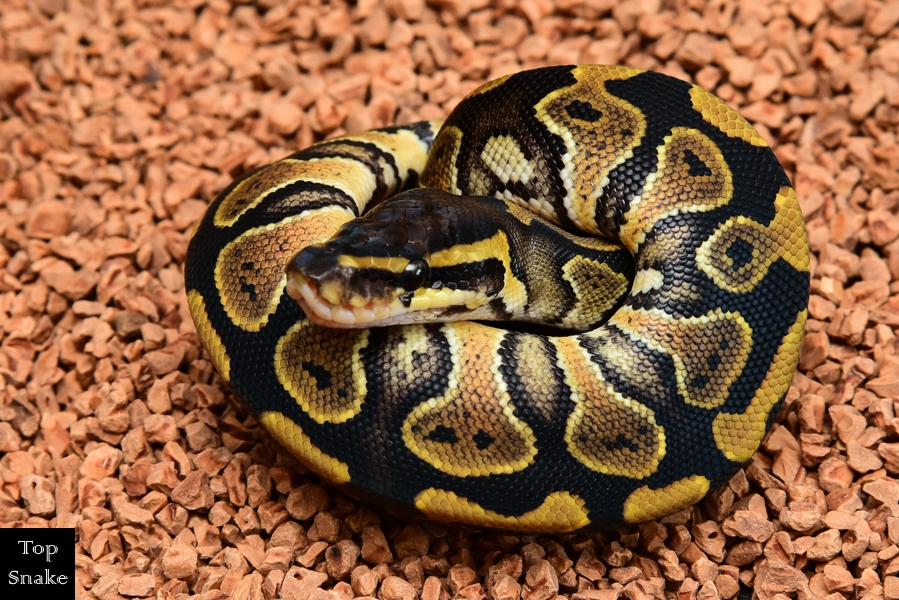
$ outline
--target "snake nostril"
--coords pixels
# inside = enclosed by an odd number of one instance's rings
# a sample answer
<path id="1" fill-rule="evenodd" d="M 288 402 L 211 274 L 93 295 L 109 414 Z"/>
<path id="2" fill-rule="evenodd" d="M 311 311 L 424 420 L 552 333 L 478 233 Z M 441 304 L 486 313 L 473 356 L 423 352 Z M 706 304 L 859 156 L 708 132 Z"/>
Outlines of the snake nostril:
<path id="1" fill-rule="evenodd" d="M 305 250 L 303 250 L 294 257 L 291 261 L 289 266 L 290 270 L 297 271 L 303 271 L 311 262 L 311 258 L 309 253 Z"/>
<path id="2" fill-rule="evenodd" d="M 319 277 L 329 270 L 333 261 L 327 261 L 327 254 L 323 249 L 315 246 L 310 246 L 301 251 L 290 261 L 288 270 L 292 272 L 298 272 L 309 278 L 315 278 Z"/>

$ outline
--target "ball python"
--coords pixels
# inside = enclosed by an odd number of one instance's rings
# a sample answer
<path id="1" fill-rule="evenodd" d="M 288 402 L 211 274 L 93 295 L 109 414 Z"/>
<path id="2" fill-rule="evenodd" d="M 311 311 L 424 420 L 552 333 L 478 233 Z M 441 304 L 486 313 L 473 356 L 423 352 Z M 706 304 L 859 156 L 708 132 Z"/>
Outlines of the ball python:
<path id="1" fill-rule="evenodd" d="M 692 505 L 729 479 L 755 452 L 775 418 L 796 369 L 809 296 L 809 252 L 800 207 L 788 177 L 765 141 L 742 116 L 706 90 L 660 73 L 618 66 L 582 65 L 527 70 L 489 82 L 466 96 L 446 119 L 350 134 L 327 140 L 237 178 L 212 202 L 191 237 L 186 263 L 186 288 L 191 314 L 212 364 L 266 429 L 308 467 L 365 501 L 407 516 L 522 532 L 569 532 L 614 527 L 658 518 Z M 507 327 L 490 320 L 505 317 L 544 322 L 551 331 Z"/>

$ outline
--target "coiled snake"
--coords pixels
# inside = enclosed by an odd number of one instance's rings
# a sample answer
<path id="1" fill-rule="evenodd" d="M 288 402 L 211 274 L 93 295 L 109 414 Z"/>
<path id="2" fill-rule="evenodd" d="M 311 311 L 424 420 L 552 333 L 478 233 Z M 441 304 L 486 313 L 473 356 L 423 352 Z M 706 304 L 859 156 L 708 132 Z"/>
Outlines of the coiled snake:
<path id="1" fill-rule="evenodd" d="M 809 256 L 802 214 L 791 184 L 772 151 L 746 120 L 709 92 L 668 76 L 624 67 L 585 65 L 528 70 L 486 84 L 467 96 L 444 122 L 426 122 L 356 134 L 325 141 L 240 177 L 211 204 L 192 237 L 187 255 L 186 288 L 194 321 L 215 368 L 271 433 L 309 467 L 369 502 L 431 519 L 521 531 L 558 532 L 603 528 L 658 518 L 689 506 L 730 478 L 755 452 L 775 417 L 795 371 L 807 313 Z M 508 317 L 552 325 L 552 335 L 482 323 Z M 405 189 L 409 190 L 356 219 L 366 209 Z"/>

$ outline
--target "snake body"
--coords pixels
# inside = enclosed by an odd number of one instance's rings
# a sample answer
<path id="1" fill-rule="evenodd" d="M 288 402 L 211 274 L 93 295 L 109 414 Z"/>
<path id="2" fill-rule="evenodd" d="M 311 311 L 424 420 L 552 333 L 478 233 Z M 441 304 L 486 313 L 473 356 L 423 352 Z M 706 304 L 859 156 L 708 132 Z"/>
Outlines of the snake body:
<path id="1" fill-rule="evenodd" d="M 186 265 L 187 299 L 200 336 L 216 369 L 269 432 L 312 469 L 364 500 L 414 516 L 517 531 L 560 532 L 606 528 L 658 518 L 692 505 L 730 478 L 753 455 L 779 411 L 798 362 L 809 293 L 809 255 L 802 215 L 793 188 L 771 149 L 746 120 L 718 98 L 696 86 L 660 74 L 623 67 L 580 65 L 524 71 L 486 84 L 465 97 L 443 124 L 433 121 L 349 135 L 325 141 L 238 178 L 211 204 L 191 238 Z M 451 314 L 448 302 L 458 298 L 479 319 L 520 313 L 543 315 L 550 325 L 589 332 L 547 335 L 467 321 L 355 329 L 324 327 L 287 294 L 294 276 L 288 265 L 308 275 L 358 267 L 413 288 L 397 297 L 404 307 Z M 309 289 L 334 300 L 333 320 L 390 309 L 373 302 L 384 294 L 346 275 L 341 285 L 364 287 L 363 301 L 348 300 L 323 279 Z M 338 252 L 330 270 L 308 257 L 342 237 L 356 241 L 368 230 L 379 230 L 367 251 Z M 475 217 L 466 197 L 453 209 L 436 208 L 448 195 L 418 185 L 482 199 L 493 216 Z M 524 234 L 548 260 L 529 262 L 521 245 Z M 409 190 L 368 219 L 352 220 L 401 190 Z M 498 288 L 504 289 L 487 303 L 468 291 Z M 465 215 L 466 223 L 446 225 L 440 211 Z M 426 273 L 419 267 L 420 238 L 428 243 Z M 463 283 L 442 287 L 450 272 L 463 272 Z M 403 214 L 402 235 L 390 224 Z"/>

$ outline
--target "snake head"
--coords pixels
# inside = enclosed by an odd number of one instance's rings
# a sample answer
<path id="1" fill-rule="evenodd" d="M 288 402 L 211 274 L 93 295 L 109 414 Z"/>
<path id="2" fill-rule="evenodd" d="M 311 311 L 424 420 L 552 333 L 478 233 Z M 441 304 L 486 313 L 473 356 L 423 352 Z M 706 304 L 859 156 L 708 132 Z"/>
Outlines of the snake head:
<path id="1" fill-rule="evenodd" d="M 472 310 L 490 301 L 502 287 L 502 273 L 495 273 L 496 263 L 471 262 L 460 241 L 472 236 L 472 218 L 465 219 L 465 201 L 449 193 L 430 189 L 419 189 L 406 192 L 378 206 L 367 215 L 346 223 L 331 240 L 304 248 L 288 265 L 288 293 L 300 303 L 310 320 L 319 324 L 342 328 L 380 326 L 427 321 L 444 321 L 471 318 Z"/>

